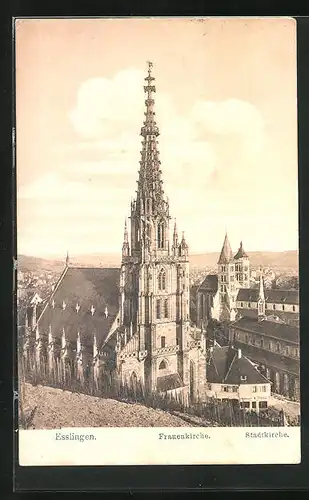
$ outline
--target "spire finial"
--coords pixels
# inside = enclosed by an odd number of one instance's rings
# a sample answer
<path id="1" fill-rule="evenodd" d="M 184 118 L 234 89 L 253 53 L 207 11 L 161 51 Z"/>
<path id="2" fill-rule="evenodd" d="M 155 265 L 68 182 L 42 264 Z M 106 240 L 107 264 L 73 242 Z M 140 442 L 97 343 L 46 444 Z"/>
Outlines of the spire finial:
<path id="1" fill-rule="evenodd" d="M 67 249 L 66 260 L 66 267 L 70 266 L 69 265 L 69 253 Z"/>

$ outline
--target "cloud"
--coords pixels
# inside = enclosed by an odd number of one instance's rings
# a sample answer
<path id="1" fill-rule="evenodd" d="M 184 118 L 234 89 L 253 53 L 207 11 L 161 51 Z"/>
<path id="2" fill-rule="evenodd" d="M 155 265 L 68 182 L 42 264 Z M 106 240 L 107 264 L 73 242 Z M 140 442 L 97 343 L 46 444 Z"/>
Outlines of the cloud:
<path id="1" fill-rule="evenodd" d="M 200 135 L 210 133 L 225 137 L 239 135 L 243 140 L 248 152 L 253 156 L 264 148 L 264 124 L 262 115 L 257 108 L 248 102 L 237 99 L 229 99 L 221 102 L 201 101 L 196 102 L 192 108 L 191 117 L 195 127 L 200 130 Z"/>
<path id="2" fill-rule="evenodd" d="M 91 79 L 82 83 L 78 91 L 75 105 L 68 115 L 76 134 L 76 143 L 59 145 L 54 148 L 56 154 L 55 171 L 21 188 L 18 193 L 21 226 L 32 224 L 32 237 L 59 238 L 59 246 L 65 247 L 69 238 L 71 245 L 86 246 L 86 241 L 78 243 L 78 238 L 88 239 L 87 245 L 96 249 L 103 233 L 109 236 L 103 245 L 116 250 L 121 244 L 118 235 L 122 234 L 123 218 L 128 212 L 130 200 L 135 191 L 142 139 L 139 135 L 145 106 L 141 88 L 144 83 L 144 73 L 133 68 L 117 73 L 112 79 L 102 78 Z M 248 163 L 259 162 L 259 155 L 263 149 L 264 131 L 262 116 L 256 108 L 249 103 L 234 98 L 222 102 L 196 101 L 186 115 L 179 113 L 170 95 L 157 92 L 155 108 L 157 122 L 160 129 L 159 146 L 165 190 L 170 199 L 171 215 L 177 218 L 180 230 L 185 229 L 190 237 L 190 247 L 197 248 L 206 245 L 208 230 L 222 232 L 228 215 L 236 217 L 242 214 L 244 202 L 235 193 L 233 182 L 239 183 L 238 172 L 246 173 L 241 182 L 244 192 L 249 193 L 245 186 L 250 184 L 252 176 L 248 174 Z M 221 180 L 227 178 L 230 189 L 224 187 L 224 192 L 213 192 L 212 179 L 215 172 L 224 173 Z M 29 242 L 30 235 L 21 230 L 22 237 Z M 249 200 L 254 205 L 253 197 L 248 194 Z M 33 216 L 34 206 L 38 216 Z"/>

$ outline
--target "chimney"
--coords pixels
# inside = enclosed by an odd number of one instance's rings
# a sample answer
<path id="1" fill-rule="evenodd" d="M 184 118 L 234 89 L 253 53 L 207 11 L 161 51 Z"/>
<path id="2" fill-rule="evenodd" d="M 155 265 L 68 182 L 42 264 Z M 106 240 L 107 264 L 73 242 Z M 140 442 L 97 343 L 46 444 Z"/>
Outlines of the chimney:
<path id="1" fill-rule="evenodd" d="M 241 350 L 242 349 L 238 349 L 238 359 L 240 359 L 242 355 Z"/>

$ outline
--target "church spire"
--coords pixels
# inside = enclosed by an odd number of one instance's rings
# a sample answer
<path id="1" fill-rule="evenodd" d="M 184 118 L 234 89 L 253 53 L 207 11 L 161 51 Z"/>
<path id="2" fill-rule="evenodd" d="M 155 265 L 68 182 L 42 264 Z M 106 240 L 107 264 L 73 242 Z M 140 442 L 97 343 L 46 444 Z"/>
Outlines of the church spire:
<path id="1" fill-rule="evenodd" d="M 258 306 L 258 320 L 260 321 L 264 319 L 265 319 L 265 296 L 264 289 L 263 276 L 261 272 L 260 277 L 259 289 Z"/>
<path id="2" fill-rule="evenodd" d="M 263 280 L 263 276 L 261 272 L 260 276 L 259 289 L 259 299 L 264 301 L 265 300 L 264 285 Z"/>
<path id="3" fill-rule="evenodd" d="M 155 78 L 152 75 L 152 70 L 153 64 L 148 61 L 148 76 L 144 78 L 147 83 L 144 87 L 144 91 L 146 95 L 145 103 L 146 109 L 144 113 L 145 117 L 141 130 L 142 142 L 142 146 L 139 175 L 137 197 L 137 203 L 138 207 L 143 214 L 146 211 L 155 213 L 160 206 L 168 205 L 166 200 L 164 200 L 163 182 L 161 179 L 161 173 L 157 138 L 159 135 L 159 129 L 155 120 L 154 103 L 154 94 L 156 90 L 154 83 Z"/>
<path id="4" fill-rule="evenodd" d="M 178 246 L 178 234 L 177 229 L 176 220 L 175 218 L 174 226 L 173 239 L 173 243 L 172 250 L 175 255 L 177 254 Z"/>
<path id="5" fill-rule="evenodd" d="M 229 263 L 232 258 L 232 252 L 231 247 L 229 242 L 227 233 L 226 233 L 218 262 L 218 264 L 225 264 Z"/>
<path id="6" fill-rule="evenodd" d="M 125 257 L 129 256 L 129 247 L 128 236 L 127 223 L 127 219 L 125 219 L 124 230 L 124 239 L 122 249 L 122 253 L 123 257 Z"/>

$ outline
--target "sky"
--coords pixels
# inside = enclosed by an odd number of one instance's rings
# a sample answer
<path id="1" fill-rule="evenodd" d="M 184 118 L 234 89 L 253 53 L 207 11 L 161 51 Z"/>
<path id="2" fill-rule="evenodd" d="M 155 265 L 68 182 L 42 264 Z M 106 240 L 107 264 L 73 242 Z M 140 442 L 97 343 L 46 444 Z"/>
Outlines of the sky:
<path id="1" fill-rule="evenodd" d="M 298 249 L 296 33 L 295 20 L 286 18 L 159 19 L 130 18 L 126 19 L 21 19 L 16 21 L 16 152 L 17 198 L 17 253 L 39 257 L 73 255 L 119 253 L 122 245 L 124 220 L 128 216 L 131 198 L 135 196 L 141 148 L 140 130 L 144 116 L 144 78 L 147 73 L 147 61 L 152 61 L 156 87 L 156 119 L 160 130 L 159 145 L 165 191 L 170 201 L 171 217 L 176 218 L 179 230 L 184 231 L 191 253 L 220 251 L 226 229 L 235 252 L 241 239 L 247 251 L 282 251 Z"/>

